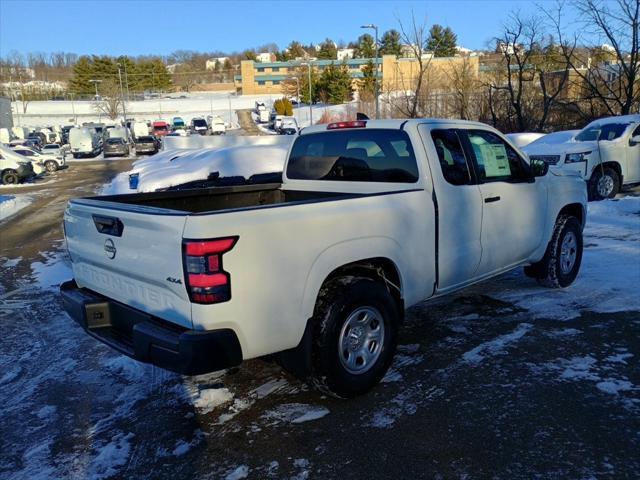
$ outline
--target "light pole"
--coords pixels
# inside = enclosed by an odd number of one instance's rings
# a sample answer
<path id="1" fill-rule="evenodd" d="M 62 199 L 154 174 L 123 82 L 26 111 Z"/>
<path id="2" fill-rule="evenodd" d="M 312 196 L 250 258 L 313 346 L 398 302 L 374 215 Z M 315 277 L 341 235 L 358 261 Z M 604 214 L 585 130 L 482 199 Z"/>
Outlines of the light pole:
<path id="1" fill-rule="evenodd" d="M 119 63 L 116 65 L 118 66 L 118 70 L 119 80 L 121 92 L 121 99 L 123 110 L 123 118 L 124 120 L 123 125 L 127 126 L 126 125 L 126 107 L 124 97 L 124 93 L 122 81 L 121 68 L 121 64 Z"/>
<path id="2" fill-rule="evenodd" d="M 90 79 L 89 82 L 95 84 L 96 96 L 95 100 L 98 101 L 99 97 L 98 86 L 102 81 L 103 80 L 95 79 Z"/>
<path id="3" fill-rule="evenodd" d="M 375 99 L 375 118 L 378 119 L 380 118 L 379 113 L 379 99 L 378 76 L 378 62 L 379 56 L 378 33 L 378 26 L 373 24 L 362 25 L 361 28 L 366 29 L 373 29 L 375 32 L 375 45 L 376 49 L 375 60 L 375 81 L 374 85 Z"/>
<path id="4" fill-rule="evenodd" d="M 297 105 L 296 110 L 298 110 L 300 99 L 300 90 L 299 79 L 296 75 L 296 77 L 290 77 L 296 81 L 296 93 L 297 91 L 296 97 Z"/>
<path id="5" fill-rule="evenodd" d="M 309 103 L 309 107 L 310 125 L 313 125 L 312 114 L 312 93 L 311 72 L 311 61 L 307 62 L 304 62 L 299 65 L 304 66 L 308 66 L 308 77 Z"/>

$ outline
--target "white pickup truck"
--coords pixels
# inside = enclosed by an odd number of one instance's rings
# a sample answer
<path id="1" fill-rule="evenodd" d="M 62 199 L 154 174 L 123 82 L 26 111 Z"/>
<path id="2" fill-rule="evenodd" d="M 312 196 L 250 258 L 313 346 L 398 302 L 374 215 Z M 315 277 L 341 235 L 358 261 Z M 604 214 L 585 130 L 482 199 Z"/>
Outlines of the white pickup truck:
<path id="1" fill-rule="evenodd" d="M 366 392 L 382 378 L 391 363 L 404 310 L 421 301 L 446 294 L 523 265 L 528 275 L 551 287 L 566 287 L 574 281 L 582 261 L 582 231 L 586 213 L 586 188 L 582 178 L 574 174 L 549 173 L 545 162 L 531 163 L 497 131 L 483 124 L 459 121 L 421 119 L 342 122 L 306 128 L 292 143 L 281 184 L 260 185 L 73 199 L 64 213 L 65 236 L 75 279 L 60 286 L 66 311 L 91 335 L 134 358 L 185 374 L 198 374 L 238 365 L 241 361 L 274 353 L 282 365 L 322 390 L 346 398 Z"/>
<path id="2" fill-rule="evenodd" d="M 624 185 L 640 184 L 640 114 L 630 115 L 609 117 L 593 121 L 575 135 L 568 138 L 563 142 L 547 142 L 544 137 L 523 147 L 523 149 L 532 159 L 541 160 L 564 169 L 576 171 L 582 175 L 588 185 L 589 200 L 599 200 L 615 197 Z"/>

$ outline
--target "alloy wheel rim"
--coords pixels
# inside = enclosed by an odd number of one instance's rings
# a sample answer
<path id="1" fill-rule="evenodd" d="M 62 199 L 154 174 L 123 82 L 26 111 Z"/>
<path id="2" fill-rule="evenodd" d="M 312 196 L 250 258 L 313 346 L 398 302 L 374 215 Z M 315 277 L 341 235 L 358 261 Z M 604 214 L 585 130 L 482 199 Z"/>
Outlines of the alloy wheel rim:
<path id="1" fill-rule="evenodd" d="M 560 263 L 562 273 L 566 275 L 571 272 L 575 264 L 577 256 L 577 240 L 575 234 L 572 232 L 567 232 L 562 242 L 561 248 Z"/>
<path id="2" fill-rule="evenodd" d="M 349 373 L 357 375 L 362 374 L 370 370 L 380 357 L 384 340 L 385 331 L 383 318 L 380 312 L 374 307 L 366 306 L 354 310 L 346 320 L 341 330 L 338 341 L 338 351 L 341 364 Z"/>
<path id="3" fill-rule="evenodd" d="M 607 197 L 611 194 L 613 190 L 614 184 L 612 177 L 608 175 L 603 175 L 598 181 L 597 187 L 599 195 L 602 197 Z"/>

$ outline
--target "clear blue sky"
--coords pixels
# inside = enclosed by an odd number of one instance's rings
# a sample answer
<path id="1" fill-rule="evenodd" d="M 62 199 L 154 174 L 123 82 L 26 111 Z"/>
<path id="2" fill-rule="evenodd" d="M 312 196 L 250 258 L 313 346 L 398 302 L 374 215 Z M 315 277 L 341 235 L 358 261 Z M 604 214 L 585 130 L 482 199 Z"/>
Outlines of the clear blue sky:
<path id="1" fill-rule="evenodd" d="M 438 23 L 451 26 L 458 36 L 458 44 L 473 49 L 484 48 L 492 37 L 498 34 L 510 11 L 516 9 L 526 14 L 541 13 L 536 5 L 554 8 L 555 2 L 547 0 L 538 1 L 510 0 L 391 1 L 381 0 L 352 1 L 336 0 L 314 1 L 262 1 L 142 0 L 70 0 L 64 1 L 0 0 L 0 56 L 6 56 L 12 49 L 24 54 L 31 51 L 63 51 L 81 54 L 137 55 L 146 54 L 166 55 L 175 50 L 220 51 L 238 51 L 273 42 L 283 49 L 293 38 L 305 43 L 318 43 L 328 37 L 336 41 L 353 41 L 364 32 L 358 28 L 363 23 L 377 23 L 381 32 L 398 26 L 398 18 L 407 23 L 413 10 L 418 19 L 426 18 L 428 24 Z"/>

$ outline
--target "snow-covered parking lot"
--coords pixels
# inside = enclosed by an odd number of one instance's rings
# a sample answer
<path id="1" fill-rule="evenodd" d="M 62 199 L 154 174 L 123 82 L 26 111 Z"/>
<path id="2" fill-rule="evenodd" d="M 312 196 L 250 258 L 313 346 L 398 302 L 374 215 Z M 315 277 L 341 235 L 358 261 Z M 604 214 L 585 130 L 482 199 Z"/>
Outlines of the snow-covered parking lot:
<path id="1" fill-rule="evenodd" d="M 60 231 L 41 240 L 30 230 L 27 249 L 1 244 L 0 329 L 0 477 L 12 479 L 55 478 L 411 478 L 601 478 L 632 478 L 640 471 L 640 294 L 640 197 L 630 195 L 618 200 L 590 203 L 582 271 L 573 287 L 559 291 L 544 289 L 518 271 L 409 310 L 395 361 L 382 384 L 370 394 L 347 402 L 326 398 L 287 375 L 268 359 L 251 361 L 229 371 L 195 377 L 184 377 L 127 359 L 84 334 L 63 312 L 56 286 L 71 276 Z M 22 239 L 12 229 L 21 218 L 4 225 L 3 234 Z"/>

